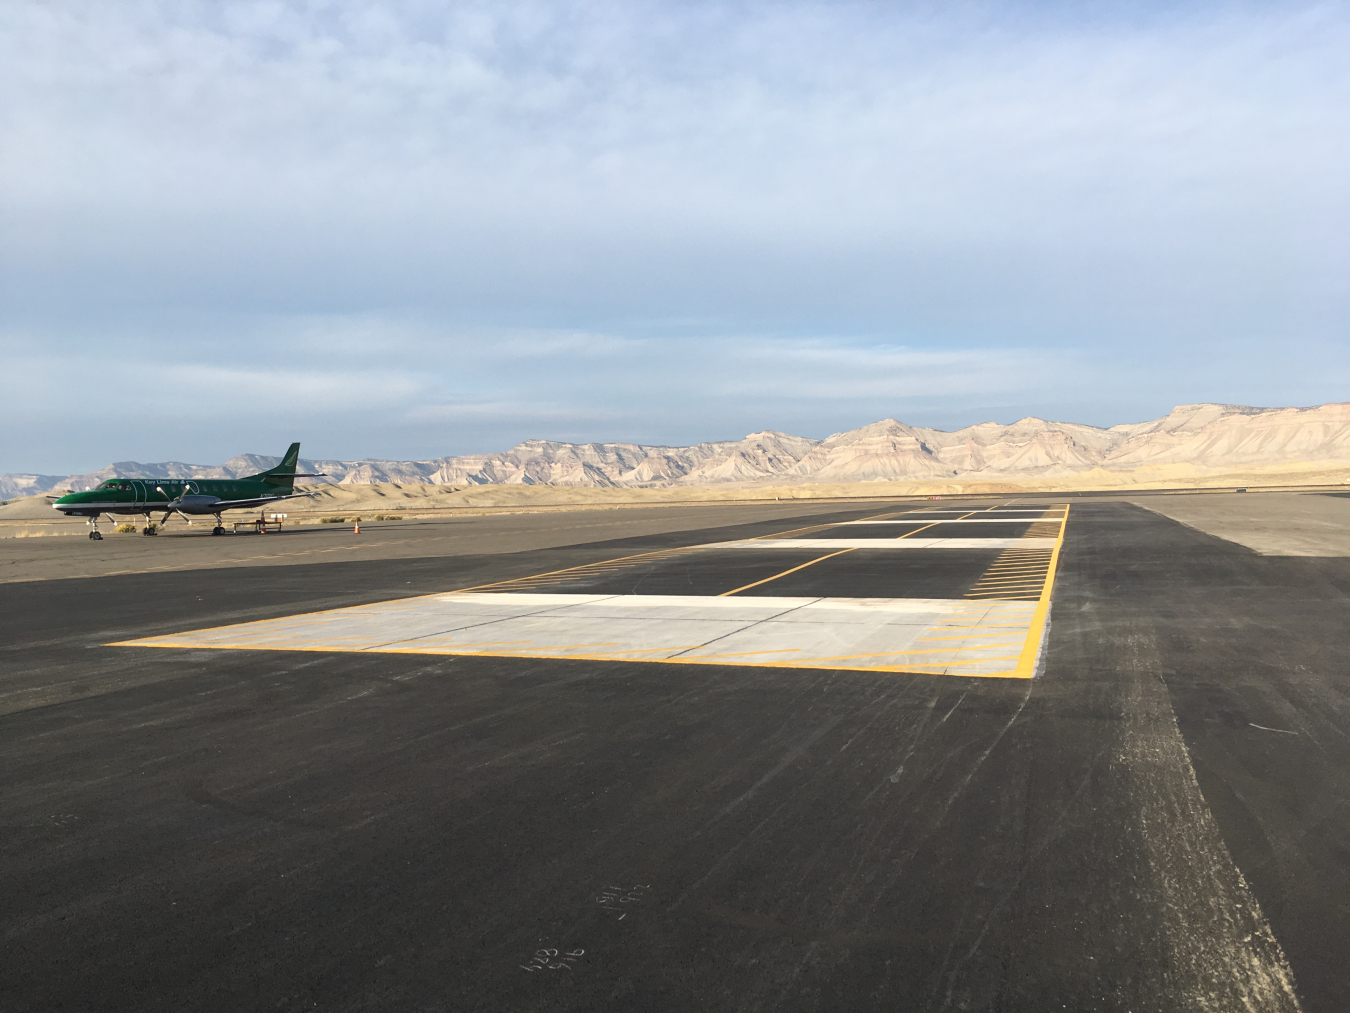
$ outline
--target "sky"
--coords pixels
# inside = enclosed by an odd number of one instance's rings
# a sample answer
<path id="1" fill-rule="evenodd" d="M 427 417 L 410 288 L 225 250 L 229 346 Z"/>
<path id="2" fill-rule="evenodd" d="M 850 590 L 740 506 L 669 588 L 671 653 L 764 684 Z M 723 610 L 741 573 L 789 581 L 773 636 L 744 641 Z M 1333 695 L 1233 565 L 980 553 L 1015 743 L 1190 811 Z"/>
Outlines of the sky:
<path id="1" fill-rule="evenodd" d="M 0 7 L 0 472 L 79 473 L 118 460 L 220 462 L 240 452 L 277 454 L 298 438 L 306 457 L 412 459 L 505 449 L 526 438 L 682 445 L 770 429 L 819 438 L 888 417 L 945 429 L 1027 416 L 1108 425 L 1160 417 L 1177 404 L 1211 401 L 1281 407 L 1350 399 L 1350 3 L 747 3 L 137 2 L 8 2 Z"/>

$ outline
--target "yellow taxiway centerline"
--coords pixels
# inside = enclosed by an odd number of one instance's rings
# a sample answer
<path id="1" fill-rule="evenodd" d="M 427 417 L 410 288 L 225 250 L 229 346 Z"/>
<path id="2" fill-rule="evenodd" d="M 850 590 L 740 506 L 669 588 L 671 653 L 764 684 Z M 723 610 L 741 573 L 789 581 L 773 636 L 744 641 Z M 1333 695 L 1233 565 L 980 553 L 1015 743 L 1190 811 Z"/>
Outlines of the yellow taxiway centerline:
<path id="1" fill-rule="evenodd" d="M 748 589 L 768 583 L 830 558 L 856 550 L 852 548 L 847 548 L 842 550 L 819 557 L 770 577 L 720 594 L 715 597 L 727 597 Z"/>

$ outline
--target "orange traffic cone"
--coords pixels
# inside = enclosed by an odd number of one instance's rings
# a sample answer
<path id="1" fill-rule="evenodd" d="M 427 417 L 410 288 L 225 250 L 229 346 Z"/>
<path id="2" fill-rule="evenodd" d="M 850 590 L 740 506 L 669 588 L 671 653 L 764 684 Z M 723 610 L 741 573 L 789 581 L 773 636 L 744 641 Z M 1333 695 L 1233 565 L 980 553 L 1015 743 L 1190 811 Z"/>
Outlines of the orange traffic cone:
<path id="1" fill-rule="evenodd" d="M 360 523 L 358 518 L 355 524 L 354 529 L 354 533 L 359 534 L 360 532 Z"/>

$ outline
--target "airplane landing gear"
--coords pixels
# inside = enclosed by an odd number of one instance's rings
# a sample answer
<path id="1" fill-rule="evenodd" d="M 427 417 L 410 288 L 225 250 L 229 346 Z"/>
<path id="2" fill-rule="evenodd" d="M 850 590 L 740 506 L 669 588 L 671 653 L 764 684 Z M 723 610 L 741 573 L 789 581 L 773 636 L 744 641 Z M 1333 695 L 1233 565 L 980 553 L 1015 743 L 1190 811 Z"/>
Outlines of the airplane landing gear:
<path id="1" fill-rule="evenodd" d="M 215 513 L 216 525 L 212 531 L 212 536 L 226 534 L 223 523 L 223 519 L 220 513 Z"/>
<path id="2" fill-rule="evenodd" d="M 158 529 L 155 524 L 151 523 L 142 528 L 142 534 L 146 536 L 153 536 L 158 534 Z"/>
<path id="3" fill-rule="evenodd" d="M 102 536 L 98 529 L 98 517 L 95 516 L 88 519 L 87 523 L 90 525 L 91 529 L 88 535 L 90 540 L 102 540 Z"/>

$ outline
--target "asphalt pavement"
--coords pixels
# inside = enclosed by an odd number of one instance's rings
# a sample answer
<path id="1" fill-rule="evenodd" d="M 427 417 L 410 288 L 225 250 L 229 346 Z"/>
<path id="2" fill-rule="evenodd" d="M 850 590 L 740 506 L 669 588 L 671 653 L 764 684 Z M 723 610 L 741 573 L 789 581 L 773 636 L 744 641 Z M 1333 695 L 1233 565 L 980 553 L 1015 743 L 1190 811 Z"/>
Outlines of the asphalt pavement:
<path id="1" fill-rule="evenodd" d="M 1034 679 L 536 658 L 106 647 L 110 643 L 493 584 L 627 556 L 776 534 L 788 516 L 520 551 L 134 573 L 0 585 L 0 718 L 6 894 L 0 1004 L 5 1010 L 1032 1010 L 1349 1009 L 1350 733 L 1345 638 L 1350 559 L 1268 558 L 1126 503 L 1074 503 L 1059 560 L 1042 675 Z M 935 548 L 885 554 L 858 549 L 782 578 L 791 593 L 959 598 L 972 592 L 998 553 Z M 717 595 L 784 559 L 747 549 L 606 572 L 588 592 Z M 800 517 L 805 526 L 875 515 L 875 507 Z M 1014 538 L 1026 528 L 989 524 L 987 538 Z"/>

